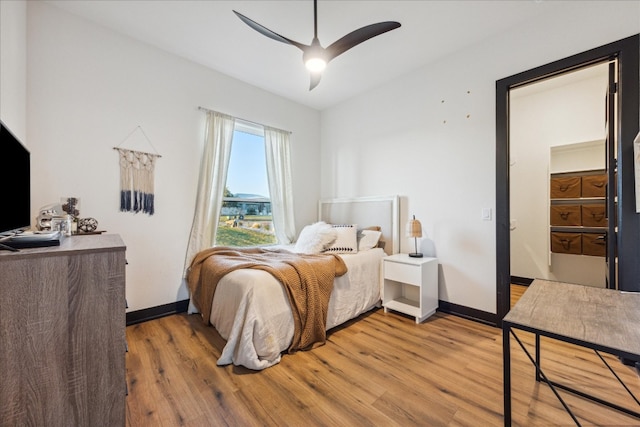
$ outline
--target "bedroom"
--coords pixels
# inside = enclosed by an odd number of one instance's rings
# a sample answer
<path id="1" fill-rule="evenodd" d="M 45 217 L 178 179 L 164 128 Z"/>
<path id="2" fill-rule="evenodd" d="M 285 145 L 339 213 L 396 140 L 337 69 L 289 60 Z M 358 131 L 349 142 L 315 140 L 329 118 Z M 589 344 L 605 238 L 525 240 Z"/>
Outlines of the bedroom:
<path id="1" fill-rule="evenodd" d="M 295 139 L 294 168 L 295 181 L 305 184 L 296 187 L 296 228 L 316 220 L 316 203 L 319 198 L 380 194 L 400 194 L 406 198 L 405 215 L 415 214 L 422 222 L 427 240 L 432 241 L 441 263 L 440 300 L 488 314 L 496 312 L 496 260 L 495 221 L 482 221 L 481 208 L 495 209 L 495 82 L 499 79 L 639 32 L 638 2 L 587 2 L 556 15 L 542 15 L 446 56 L 370 91 L 321 111 L 288 100 L 107 29 L 44 2 L 2 2 L 2 77 L 0 113 L 33 152 L 34 171 L 32 208 L 36 209 L 69 194 L 81 197 L 83 213 L 98 219 L 102 228 L 120 234 L 128 246 L 127 298 L 130 312 L 174 304 L 189 297 L 181 277 L 195 194 L 204 119 L 196 107 L 200 105 L 292 131 Z M 137 125 L 142 125 L 162 156 L 157 170 L 157 213 L 152 217 L 117 212 L 117 164 L 113 148 Z"/>
<path id="2" fill-rule="evenodd" d="M 481 220 L 481 208 L 495 208 L 494 102 L 497 79 L 637 33 L 636 2 L 621 2 L 624 20 L 602 31 L 593 31 L 599 16 L 616 12 L 605 3 L 587 2 L 566 24 L 559 16 L 531 22 L 482 42 L 360 96 L 323 111 L 306 108 L 98 26 L 44 2 L 3 4 L 4 20 L 17 13 L 11 25 L 2 25 L 5 32 L 22 22 L 24 26 L 13 29 L 22 37 L 2 37 L 3 44 L 16 43 L 3 49 L 3 63 L 2 116 L 33 152 L 34 170 L 41 171 L 34 177 L 32 211 L 68 195 L 81 197 L 83 213 L 96 218 L 104 229 L 119 232 L 130 245 L 127 296 L 130 312 L 188 299 L 186 287 L 180 281 L 195 195 L 204 118 L 199 105 L 292 131 L 296 142 L 292 162 L 306 166 L 293 169 L 294 180 L 305 184 L 294 188 L 296 229 L 316 219 L 316 200 L 325 197 L 351 197 L 361 195 L 400 194 L 406 198 L 405 215 L 415 214 L 423 223 L 426 238 L 434 242 L 442 267 L 440 300 L 485 313 L 495 313 L 495 222 Z M 158 209 L 154 216 L 126 215 L 112 208 L 117 201 L 117 161 L 113 150 L 137 125 L 141 125 L 162 157 L 157 169 Z M 416 154 L 397 164 L 384 162 L 410 150 Z M 492 51 L 512 52 L 485 62 L 484 58 Z M 432 184 L 444 179 L 462 193 Z M 374 104 L 395 106 L 391 110 L 362 108 Z M 581 36 L 566 40 L 559 34 L 571 31 Z M 158 256 L 164 261 L 160 267 L 152 268 Z M 61 161 L 74 163 L 73 167 L 59 167 Z M 473 73 L 469 73 L 466 64 L 474 62 Z M 548 42 L 561 37 L 565 43 Z M 382 129 L 375 124 L 390 123 Z"/>

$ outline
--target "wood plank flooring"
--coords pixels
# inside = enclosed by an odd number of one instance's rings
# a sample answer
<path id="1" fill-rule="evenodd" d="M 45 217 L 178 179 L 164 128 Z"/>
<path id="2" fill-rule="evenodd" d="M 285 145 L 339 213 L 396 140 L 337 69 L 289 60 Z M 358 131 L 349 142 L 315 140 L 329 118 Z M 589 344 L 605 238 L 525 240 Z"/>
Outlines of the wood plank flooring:
<path id="1" fill-rule="evenodd" d="M 501 330 L 455 316 L 437 313 L 418 326 L 411 317 L 378 309 L 332 331 L 326 344 L 311 351 L 285 355 L 279 364 L 262 371 L 254 371 L 241 367 L 215 365 L 225 343 L 213 327 L 204 325 L 199 315 L 178 314 L 127 327 L 129 350 L 127 354 L 127 426 L 503 426 L 502 345 Z M 608 400 L 640 410 L 594 354 L 574 346 L 543 338 L 543 366 L 548 376 L 586 390 Z M 533 366 L 512 339 L 513 426 L 574 425 L 547 385 L 535 382 Z M 563 392 L 563 396 L 583 425 L 639 426 L 640 420 Z M 640 379 L 634 370 L 605 355 L 608 361 L 636 395 L 640 397 Z M 533 340 L 531 334 L 523 333 L 520 337 L 531 350 Z"/>
<path id="2" fill-rule="evenodd" d="M 513 307 L 526 290 L 528 286 L 523 285 L 511 284 L 510 287 L 510 307 Z"/>

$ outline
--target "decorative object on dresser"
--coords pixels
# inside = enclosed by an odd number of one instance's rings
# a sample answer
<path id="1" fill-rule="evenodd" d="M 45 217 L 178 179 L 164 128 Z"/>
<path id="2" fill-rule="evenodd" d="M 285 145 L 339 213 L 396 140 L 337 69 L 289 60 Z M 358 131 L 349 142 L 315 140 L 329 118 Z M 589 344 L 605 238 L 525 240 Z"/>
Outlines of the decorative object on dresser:
<path id="1" fill-rule="evenodd" d="M 88 234 L 99 234 L 105 231 L 97 231 L 98 221 L 94 218 L 89 217 L 85 218 L 80 218 L 79 205 L 79 199 L 75 197 L 63 197 L 60 204 L 51 204 L 40 208 L 38 216 L 36 220 L 36 226 L 39 231 L 60 231 L 66 236 Z"/>
<path id="2" fill-rule="evenodd" d="M 80 213 L 80 202 L 79 198 L 75 197 L 62 197 L 61 200 L 61 204 L 63 211 L 67 214 L 70 219 L 70 226 L 67 235 L 76 234 L 78 229 L 78 220 Z"/>
<path id="3" fill-rule="evenodd" d="M 0 383 L 0 426 L 30 425 L 47 426 L 125 426 L 125 375 L 125 245 L 118 235 L 106 234 L 66 239 L 58 246 L 0 253 L 0 364 L 2 375 Z"/>
<path id="4" fill-rule="evenodd" d="M 438 287 L 438 263 L 437 258 L 428 257 L 418 258 L 412 257 L 408 254 L 396 254 L 383 258 L 383 305 L 385 313 L 390 309 L 415 317 L 416 323 L 420 323 L 436 312 L 439 304 Z"/>
<path id="5" fill-rule="evenodd" d="M 59 231 L 66 236 L 71 236 L 73 233 L 73 223 L 74 223 L 73 219 L 70 215 L 66 215 L 61 217 L 55 217 L 51 218 L 51 224 L 50 231 Z"/>
<path id="6" fill-rule="evenodd" d="M 80 204 L 80 200 L 75 197 L 63 197 L 61 200 L 61 205 L 64 212 L 71 216 L 75 218 L 79 217 L 80 213 L 79 210 Z"/>
<path id="7" fill-rule="evenodd" d="M 61 204 L 57 203 L 55 204 L 51 204 L 44 206 L 39 209 L 39 214 L 36 219 L 36 223 L 37 229 L 41 231 L 45 231 L 52 230 L 52 220 L 55 218 L 62 218 L 66 216 L 66 214 L 63 210 Z"/>
<path id="8" fill-rule="evenodd" d="M 81 233 L 91 233 L 96 231 L 97 229 L 98 223 L 96 219 L 92 218 L 82 218 L 78 220 L 78 232 Z"/>
<path id="9" fill-rule="evenodd" d="M 414 238 L 415 248 L 415 253 L 409 253 L 409 257 L 419 258 L 423 257 L 423 253 L 418 253 L 417 244 L 417 238 L 422 238 L 422 229 L 420 221 L 415 218 L 415 215 L 413 215 L 413 219 L 410 220 L 407 226 L 407 232 L 409 237 Z"/>

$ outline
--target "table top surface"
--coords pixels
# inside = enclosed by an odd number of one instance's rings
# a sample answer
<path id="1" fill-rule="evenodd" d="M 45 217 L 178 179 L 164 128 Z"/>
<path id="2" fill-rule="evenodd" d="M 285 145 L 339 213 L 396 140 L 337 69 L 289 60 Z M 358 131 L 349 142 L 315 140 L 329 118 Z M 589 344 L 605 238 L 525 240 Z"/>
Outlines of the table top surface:
<path id="1" fill-rule="evenodd" d="M 410 264 L 419 265 L 426 263 L 437 261 L 438 258 L 425 256 L 421 257 L 411 257 L 406 253 L 399 253 L 397 254 L 389 255 L 383 258 L 383 260 L 387 261 Z"/>
<path id="2" fill-rule="evenodd" d="M 0 251 L 0 263 L 7 261 L 8 262 L 23 258 L 31 258 L 34 256 L 63 256 L 81 252 L 85 253 L 115 250 L 125 251 L 126 247 L 119 234 L 92 234 L 90 235 L 75 235 L 63 238 L 58 246 L 53 246 L 29 248 L 20 249 L 18 252 L 4 251 Z"/>
<path id="3" fill-rule="evenodd" d="M 605 351 L 614 350 L 615 354 L 640 356 L 640 293 L 620 291 L 573 284 L 535 279 L 520 299 L 502 321 L 514 326 L 532 329 L 549 335 L 561 337 Z"/>

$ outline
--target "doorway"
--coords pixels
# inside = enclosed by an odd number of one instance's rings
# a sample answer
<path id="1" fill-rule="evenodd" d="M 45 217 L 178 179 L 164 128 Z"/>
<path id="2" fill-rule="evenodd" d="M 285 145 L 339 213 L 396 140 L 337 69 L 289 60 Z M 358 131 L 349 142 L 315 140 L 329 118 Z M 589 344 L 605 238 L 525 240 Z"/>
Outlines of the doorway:
<path id="1" fill-rule="evenodd" d="M 512 283 L 529 284 L 533 278 L 601 287 L 607 287 L 606 260 L 607 217 L 606 212 L 607 192 L 606 105 L 605 101 L 609 79 L 609 60 L 597 64 L 510 89 L 509 96 L 510 192 L 510 264 Z M 600 189 L 602 194 L 596 194 L 592 188 Z M 570 188 L 560 192 L 570 182 Z"/>
<path id="2" fill-rule="evenodd" d="M 513 88 L 606 61 L 617 61 L 619 66 L 617 72 L 617 113 L 614 126 L 618 143 L 616 151 L 617 163 L 617 175 L 615 179 L 617 204 L 615 215 L 617 226 L 615 245 L 618 256 L 617 274 L 618 280 L 618 289 L 629 291 L 640 291 L 640 263 L 635 262 L 640 256 L 640 220 L 635 211 L 635 194 L 633 140 L 638 132 L 639 102 L 639 61 L 640 34 L 579 54 L 500 80 L 496 84 L 496 191 L 497 305 L 496 323 L 498 326 L 510 308 L 511 255 L 510 226 L 510 154 L 509 137 L 509 92 Z"/>

